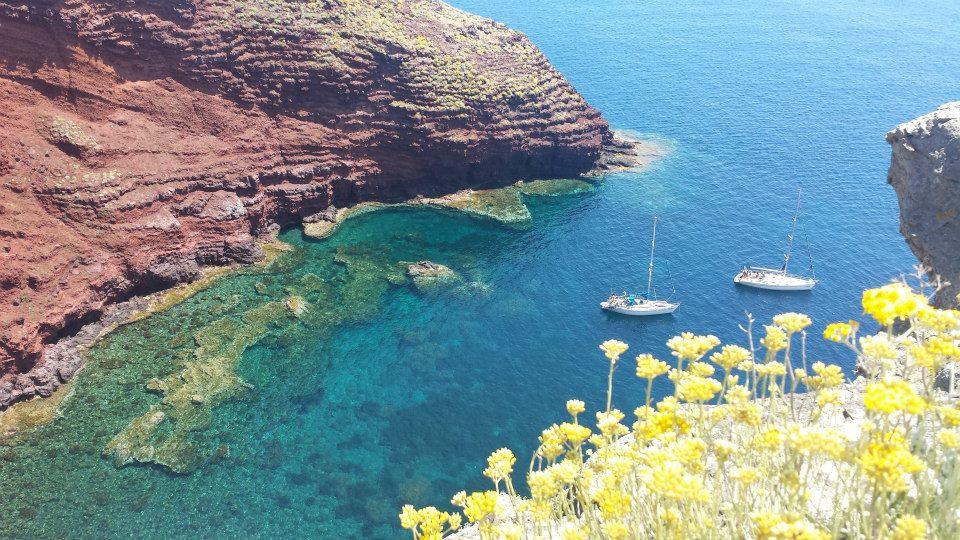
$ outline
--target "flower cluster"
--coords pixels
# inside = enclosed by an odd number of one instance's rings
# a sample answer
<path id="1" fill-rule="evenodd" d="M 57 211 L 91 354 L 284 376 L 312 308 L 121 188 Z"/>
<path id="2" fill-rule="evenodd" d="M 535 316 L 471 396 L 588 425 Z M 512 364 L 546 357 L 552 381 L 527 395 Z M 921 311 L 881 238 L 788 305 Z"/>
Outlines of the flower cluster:
<path id="1" fill-rule="evenodd" d="M 629 346 L 615 339 L 599 346 L 610 365 L 606 407 L 597 412 L 595 427 L 580 423 L 587 406 L 580 399 L 566 402 L 568 419 L 544 429 L 529 467 L 524 467 L 527 492 L 519 494 L 512 483 L 516 458 L 508 448 L 493 452 L 483 473 L 494 482 L 494 490 L 457 494 L 452 501 L 485 538 L 736 538 L 781 539 L 873 538 L 898 540 L 960 537 L 960 406 L 934 384 L 944 369 L 960 362 L 960 312 L 931 307 L 925 297 L 901 282 L 863 292 L 863 310 L 882 326 L 878 333 L 860 336 L 861 325 L 855 321 L 829 324 L 822 336 L 849 348 L 868 379 L 848 384 L 841 366 L 819 362 L 808 363 L 803 344 L 812 321 L 802 313 L 782 313 L 772 318 L 756 348 L 749 319 L 746 345 L 722 344 L 716 336 L 684 333 L 666 342 L 675 361 L 672 366 L 647 353 L 636 356 L 636 375 L 646 386 L 644 401 L 633 411 L 634 421 L 611 405 L 614 367 Z M 460 525 L 460 515 L 406 506 L 400 516 L 402 526 L 412 530 L 415 538 L 437 538 Z M 859 410 L 856 421 L 848 418 L 850 410 Z M 654 390 L 672 388 L 665 397 Z"/>

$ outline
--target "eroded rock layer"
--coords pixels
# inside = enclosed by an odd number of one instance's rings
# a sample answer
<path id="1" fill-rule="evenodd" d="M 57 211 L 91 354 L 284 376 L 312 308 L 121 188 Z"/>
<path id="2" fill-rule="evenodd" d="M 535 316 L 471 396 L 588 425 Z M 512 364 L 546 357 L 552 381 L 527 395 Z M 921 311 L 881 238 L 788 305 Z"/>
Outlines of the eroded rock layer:
<path id="1" fill-rule="evenodd" d="M 590 170 L 612 138 L 607 125 L 522 34 L 433 0 L 0 0 L 0 283 L 0 407 L 29 395 L 46 394 L 69 375 L 44 358 L 44 348 L 98 317 L 110 303 L 198 278 L 202 266 L 255 261 L 260 255 L 253 238 L 272 227 L 299 221 L 332 205 L 344 207 L 362 200 L 394 201 L 416 196 L 439 196 L 466 187 L 535 178 L 569 176 Z"/>
<path id="2" fill-rule="evenodd" d="M 938 276 L 951 284 L 941 290 L 936 300 L 941 306 L 958 306 L 957 295 L 960 291 L 960 101 L 944 104 L 933 112 L 899 126 L 886 135 L 893 151 L 888 180 L 898 195 L 901 217 L 901 231 L 914 253 L 933 276 Z"/>

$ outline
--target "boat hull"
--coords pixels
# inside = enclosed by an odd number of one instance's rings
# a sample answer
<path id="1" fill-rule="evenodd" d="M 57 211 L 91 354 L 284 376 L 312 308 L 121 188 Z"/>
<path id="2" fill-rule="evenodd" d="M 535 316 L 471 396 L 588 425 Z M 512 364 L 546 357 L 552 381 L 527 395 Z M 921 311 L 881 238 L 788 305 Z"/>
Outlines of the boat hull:
<path id="1" fill-rule="evenodd" d="M 771 284 L 746 280 L 735 280 L 735 283 L 743 286 L 761 289 L 779 291 L 805 291 L 812 290 L 816 283 L 780 284 Z"/>
<path id="2" fill-rule="evenodd" d="M 750 268 L 736 275 L 733 280 L 736 284 L 759 289 L 778 291 L 807 291 L 813 289 L 817 283 L 816 279 L 783 273 L 763 268 Z"/>
<path id="3" fill-rule="evenodd" d="M 600 302 L 601 308 L 607 311 L 623 315 L 632 316 L 646 316 L 663 315 L 673 313 L 679 307 L 679 303 L 671 303 L 667 302 L 657 303 L 653 305 L 638 305 L 624 306 L 612 305 L 607 302 Z"/>

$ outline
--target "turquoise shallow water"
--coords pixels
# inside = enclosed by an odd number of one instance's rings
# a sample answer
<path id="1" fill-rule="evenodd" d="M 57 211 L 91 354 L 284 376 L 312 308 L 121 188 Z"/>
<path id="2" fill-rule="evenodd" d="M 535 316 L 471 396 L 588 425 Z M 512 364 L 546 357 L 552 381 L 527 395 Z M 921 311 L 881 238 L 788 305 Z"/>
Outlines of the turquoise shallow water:
<path id="1" fill-rule="evenodd" d="M 630 342 L 635 350 L 666 356 L 664 340 L 681 331 L 714 332 L 725 340 L 737 340 L 744 310 L 762 319 L 786 309 L 808 312 L 817 326 L 858 313 L 858 291 L 910 270 L 914 260 L 898 234 L 896 199 L 884 180 L 890 153 L 882 134 L 893 126 L 957 97 L 960 69 L 960 8 L 954 2 L 681 2 L 460 0 L 458 6 L 505 22 L 526 32 L 616 127 L 654 134 L 675 150 L 648 173 L 612 175 L 590 193 L 528 200 L 535 221 L 530 229 L 517 230 L 424 209 L 380 211 L 351 220 L 329 241 L 312 243 L 293 230 L 282 236 L 295 247 L 269 271 L 253 270 L 226 278 L 178 307 L 120 330 L 97 347 L 58 420 L 0 451 L 0 537 L 397 537 L 396 514 L 402 502 L 444 505 L 454 491 L 482 486 L 482 460 L 494 448 L 508 446 L 525 456 L 542 427 L 561 417 L 565 399 L 576 396 L 597 407 L 605 390 L 604 368 L 595 344 L 612 336 Z M 193 473 L 176 475 L 158 466 L 117 466 L 101 453 L 113 437 L 160 399 L 143 385 L 150 379 L 174 376 L 193 358 L 197 340 L 222 320 L 243 329 L 245 312 L 301 295 L 310 305 L 302 320 L 280 316 L 269 321 L 235 367 L 252 389 L 213 409 L 209 422 L 186 438 L 204 463 Z M 814 267 L 823 284 L 810 294 L 784 295 L 738 290 L 729 281 L 741 262 L 778 263 L 798 183 L 804 190 L 796 268 Z M 606 316 L 596 305 L 610 290 L 644 286 L 650 219 L 660 215 L 657 282 L 662 293 L 672 292 L 684 305 L 673 317 L 642 321 Z M 421 294 L 397 276 L 396 262 L 421 259 L 444 263 L 478 286 Z M 631 410 L 641 390 L 623 369 L 615 391 L 621 406 Z M 830 346 L 813 343 L 810 356 L 849 364 L 849 359 Z"/>

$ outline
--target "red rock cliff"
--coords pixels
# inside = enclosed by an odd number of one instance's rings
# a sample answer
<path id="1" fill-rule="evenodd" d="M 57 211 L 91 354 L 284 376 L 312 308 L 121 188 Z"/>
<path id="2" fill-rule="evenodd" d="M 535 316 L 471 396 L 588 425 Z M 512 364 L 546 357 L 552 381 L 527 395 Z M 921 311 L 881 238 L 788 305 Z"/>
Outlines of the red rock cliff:
<path id="1" fill-rule="evenodd" d="M 44 360 L 44 347 L 99 317 L 108 303 L 196 278 L 201 266 L 253 261 L 260 255 L 252 239 L 274 224 L 290 224 L 331 204 L 342 206 L 364 199 L 389 200 L 455 191 L 465 186 L 535 177 L 567 176 L 588 170 L 611 137 L 607 124 L 520 33 L 433 0 L 0 0 L 0 383 L 0 407 L 25 396 L 46 393 L 71 374 Z"/>

